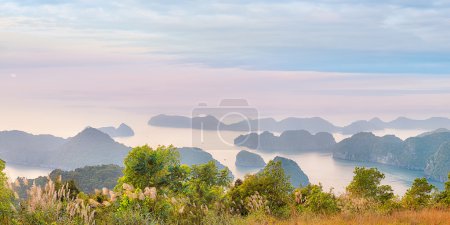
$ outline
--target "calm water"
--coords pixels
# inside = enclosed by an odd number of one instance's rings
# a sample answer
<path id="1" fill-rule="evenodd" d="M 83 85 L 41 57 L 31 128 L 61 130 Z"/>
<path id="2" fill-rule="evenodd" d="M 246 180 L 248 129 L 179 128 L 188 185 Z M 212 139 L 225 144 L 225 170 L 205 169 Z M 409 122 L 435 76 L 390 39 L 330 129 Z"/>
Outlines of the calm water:
<path id="1" fill-rule="evenodd" d="M 151 146 L 163 145 L 167 145 L 171 144 L 178 147 L 185 147 L 194 146 L 202 148 L 212 154 L 214 158 L 230 168 L 235 177 L 242 177 L 248 173 L 254 173 L 260 169 L 246 170 L 239 169 L 234 165 L 236 154 L 243 148 L 222 144 L 225 142 L 232 143 L 234 138 L 241 134 L 238 132 L 221 132 L 219 136 L 216 131 L 209 131 L 201 134 L 196 131 L 192 131 L 189 129 L 165 128 L 146 126 L 146 120 L 141 121 L 127 122 L 135 131 L 136 135 L 130 138 L 117 138 L 116 140 L 129 146 L 134 146 L 147 144 Z M 353 170 L 355 166 L 376 167 L 386 175 L 384 183 L 392 186 L 397 195 L 403 194 L 415 178 L 424 176 L 423 172 L 407 170 L 378 164 L 353 162 L 333 159 L 331 154 L 326 154 L 310 153 L 295 155 L 288 155 L 273 153 L 268 154 L 250 150 L 261 155 L 266 162 L 272 159 L 277 155 L 292 159 L 298 163 L 301 168 L 308 176 L 312 183 L 322 183 L 325 189 L 333 188 L 336 193 L 341 193 L 353 177 Z M 6 174 L 13 178 L 20 176 L 24 176 L 30 178 L 34 178 L 41 175 L 47 175 L 52 169 L 7 164 Z M 383 130 L 385 131 L 374 132 L 378 135 L 394 134 L 403 139 L 425 132 L 418 130 L 414 131 L 406 130 Z M 349 137 L 339 134 L 335 134 L 336 141 L 340 141 L 344 138 Z M 434 182 L 435 185 L 442 189 L 443 184 Z"/>
<path id="2" fill-rule="evenodd" d="M 26 177 L 32 179 L 42 176 L 48 175 L 52 170 L 51 168 L 36 167 L 24 165 L 15 164 L 7 163 L 5 170 L 5 172 L 10 179 L 10 180 L 14 180 L 18 177 Z"/>

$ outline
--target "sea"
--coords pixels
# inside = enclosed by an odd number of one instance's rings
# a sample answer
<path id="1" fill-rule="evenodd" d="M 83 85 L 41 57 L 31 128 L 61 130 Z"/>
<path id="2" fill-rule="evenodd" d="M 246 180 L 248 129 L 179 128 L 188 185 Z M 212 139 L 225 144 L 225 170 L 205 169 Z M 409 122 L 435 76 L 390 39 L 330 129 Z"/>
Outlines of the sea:
<path id="1" fill-rule="evenodd" d="M 258 172 L 260 169 L 247 169 L 237 168 L 235 165 L 236 156 L 239 151 L 244 149 L 261 155 L 266 162 L 277 156 L 285 157 L 296 161 L 302 170 L 306 173 L 309 178 L 311 183 L 317 184 L 321 184 L 325 190 L 330 190 L 337 194 L 343 193 L 353 176 L 353 171 L 355 167 L 375 167 L 385 174 L 385 178 L 381 183 L 391 185 L 396 195 L 403 195 L 411 185 L 414 179 L 420 177 L 426 177 L 422 171 L 414 171 L 380 164 L 349 161 L 334 159 L 331 154 L 317 153 L 304 153 L 293 155 L 289 155 L 281 153 L 267 153 L 236 146 L 232 145 L 234 138 L 244 133 L 231 131 L 207 131 L 201 132 L 189 129 L 177 128 L 156 127 L 147 125 L 147 119 L 141 118 L 141 120 L 133 120 L 126 122 L 135 130 L 135 136 L 127 138 L 114 138 L 118 142 L 133 147 L 133 146 L 148 145 L 155 148 L 159 145 L 173 145 L 177 147 L 199 147 L 208 152 L 217 160 L 229 168 L 236 178 L 243 178 L 246 174 Z M 12 180 L 18 177 L 34 178 L 48 175 L 52 168 L 44 168 L 25 165 L 19 165 L 7 163 L 5 171 L 8 177 Z M 421 130 L 395 130 L 391 129 L 374 132 L 377 135 L 381 136 L 389 134 L 393 134 L 403 139 L 421 134 L 427 131 Z M 337 142 L 349 137 L 335 132 L 334 136 Z M 442 189 L 444 184 L 440 182 L 430 181 L 435 186 Z"/>

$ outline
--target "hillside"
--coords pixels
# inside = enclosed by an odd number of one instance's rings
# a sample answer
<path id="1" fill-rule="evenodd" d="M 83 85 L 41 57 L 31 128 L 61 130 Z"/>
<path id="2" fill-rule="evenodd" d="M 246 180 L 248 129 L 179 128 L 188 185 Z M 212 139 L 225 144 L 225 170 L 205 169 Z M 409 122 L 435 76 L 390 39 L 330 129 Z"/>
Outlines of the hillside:
<path id="1" fill-rule="evenodd" d="M 94 128 L 87 128 L 72 138 L 65 139 L 49 135 L 34 135 L 19 131 L 6 131 L 0 132 L 0 157 L 9 163 L 65 169 L 73 169 L 89 165 L 116 164 L 121 165 L 123 160 L 130 148 L 114 141 L 110 136 Z"/>
<path id="2" fill-rule="evenodd" d="M 291 154 L 313 151 L 325 152 L 329 152 L 332 146 L 336 143 L 332 135 L 328 133 L 318 133 L 313 135 L 307 131 L 303 130 L 298 130 L 294 131 L 287 131 L 283 132 L 280 136 L 276 136 L 273 134 L 267 131 L 260 134 L 253 133 L 245 135 L 241 135 L 237 137 L 234 141 L 235 145 L 240 146 L 247 147 L 251 149 L 256 149 L 267 152 L 279 152 Z"/>
<path id="3" fill-rule="evenodd" d="M 47 165 L 49 156 L 56 153 L 59 147 L 68 141 L 65 139 L 61 138 L 50 135 L 35 135 L 20 131 L 2 131 L 0 134 L 0 158 L 4 159 L 6 162 L 10 162 L 18 164 L 32 165 L 36 166 Z"/>
<path id="4" fill-rule="evenodd" d="M 294 161 L 283 157 L 278 156 L 274 158 L 275 163 L 276 162 L 280 161 L 286 175 L 289 179 L 291 183 L 294 187 L 304 187 L 310 183 L 309 180 L 308 176 L 304 173 L 298 164 Z"/>
<path id="5" fill-rule="evenodd" d="M 425 168 L 425 172 L 432 178 L 439 181 L 443 182 L 447 181 L 448 176 L 447 176 L 450 171 L 450 142 L 446 142 L 439 147 L 438 151 L 435 152 L 428 160 Z"/>
<path id="6" fill-rule="evenodd" d="M 282 132 L 290 130 L 305 130 L 311 133 L 325 132 L 332 133 L 354 134 L 362 132 L 370 132 L 387 129 L 412 130 L 425 130 L 450 129 L 450 119 L 442 117 L 433 117 L 421 120 L 402 117 L 386 122 L 378 118 L 374 118 L 369 120 L 358 120 L 344 126 L 338 126 L 320 117 L 305 118 L 291 117 L 278 121 L 272 118 L 264 118 L 248 120 L 227 124 L 222 123 L 216 118 L 212 116 L 208 116 L 203 118 L 197 117 L 192 118 L 183 116 L 166 115 L 163 114 L 152 117 L 147 124 L 154 126 L 180 128 L 186 128 L 214 130 L 218 127 L 222 130 L 237 131 L 249 131 L 248 127 L 249 123 L 251 127 L 270 132 Z"/>
<path id="7" fill-rule="evenodd" d="M 71 138 L 65 143 L 57 149 L 55 153 L 49 156 L 47 163 L 50 167 L 64 169 L 73 169 L 85 166 L 90 166 L 106 164 L 111 164 L 122 165 L 123 158 L 126 156 L 130 148 L 122 144 L 116 142 L 106 134 L 96 129 L 88 127 L 77 135 Z"/>
<path id="8" fill-rule="evenodd" d="M 113 189 L 117 183 L 118 178 L 124 174 L 122 172 L 123 168 L 116 165 L 100 165 L 98 166 L 88 166 L 70 171 L 65 171 L 58 169 L 53 170 L 48 177 L 54 181 L 56 181 L 61 175 L 61 179 L 62 183 L 64 183 L 73 180 L 77 188 L 82 192 L 92 194 L 96 188 L 100 190 L 105 187 L 109 189 Z M 19 194 L 20 198 L 23 199 L 27 197 L 27 190 L 31 188 L 33 184 L 43 187 L 47 184 L 49 178 L 42 176 L 35 179 L 17 178 L 15 182 L 14 190 Z"/>
<path id="9" fill-rule="evenodd" d="M 423 170 L 433 178 L 442 181 L 448 171 L 439 171 L 439 167 L 446 165 L 445 157 L 447 157 L 447 152 L 445 143 L 450 142 L 450 132 L 436 132 L 423 136 L 411 137 L 404 141 L 392 135 L 378 137 L 370 133 L 359 133 L 336 144 L 333 149 L 333 158 L 366 162 L 373 162 L 391 165 L 414 170 Z"/>
<path id="10" fill-rule="evenodd" d="M 265 166 L 266 164 L 261 156 L 257 154 L 245 150 L 241 150 L 236 156 L 236 158 L 235 165 L 238 167 L 246 167 L 261 168 Z"/>
<path id="11" fill-rule="evenodd" d="M 101 131 L 102 132 L 108 134 L 109 136 L 113 138 L 118 137 L 130 137 L 134 136 L 134 132 L 132 128 L 129 126 L 123 123 L 116 128 L 111 126 L 112 127 L 102 127 L 97 129 Z"/>

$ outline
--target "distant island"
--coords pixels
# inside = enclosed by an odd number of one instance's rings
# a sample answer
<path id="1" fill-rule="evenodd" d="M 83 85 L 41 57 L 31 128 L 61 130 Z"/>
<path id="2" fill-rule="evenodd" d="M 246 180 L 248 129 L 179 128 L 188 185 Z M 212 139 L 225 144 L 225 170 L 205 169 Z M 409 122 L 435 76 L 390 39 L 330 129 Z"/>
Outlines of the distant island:
<path id="1" fill-rule="evenodd" d="M 443 129 L 437 129 L 437 130 L 421 134 L 415 137 L 410 137 L 404 141 L 393 135 L 388 135 L 379 137 L 369 132 L 364 132 L 358 133 L 337 143 L 331 134 L 322 132 L 314 135 L 306 131 L 285 131 L 279 137 L 267 131 L 260 134 L 254 133 L 238 136 L 234 141 L 235 145 L 270 153 L 298 154 L 307 152 L 332 153 L 334 158 L 354 161 L 367 162 L 371 162 L 390 165 L 406 169 L 424 171 L 427 176 L 435 181 L 445 182 L 450 168 L 450 131 Z"/>
<path id="2" fill-rule="evenodd" d="M 371 133 L 364 132 L 359 133 L 336 144 L 333 148 L 333 158 L 366 162 L 373 162 L 391 165 L 408 169 L 425 171 L 425 173 L 433 179 L 444 182 L 447 179 L 447 175 L 450 170 L 450 132 L 431 132 L 427 134 L 409 138 L 404 141 L 393 135 L 388 135 L 381 137 L 376 136 Z"/>
<path id="3" fill-rule="evenodd" d="M 386 122 L 378 118 L 374 118 L 370 120 L 362 120 L 353 122 L 345 126 L 338 126 L 320 117 L 302 118 L 291 117 L 278 121 L 272 118 L 264 118 L 246 121 L 242 121 L 230 124 L 224 124 L 213 116 L 197 117 L 190 118 L 190 117 L 170 115 L 161 114 L 151 118 L 148 122 L 148 125 L 161 127 L 186 128 L 212 130 L 218 129 L 232 131 L 248 131 L 248 123 L 262 131 L 278 132 L 282 132 L 290 130 L 305 130 L 311 133 L 325 132 L 332 133 L 354 134 L 362 132 L 370 132 L 387 129 L 408 129 L 435 130 L 441 128 L 450 129 L 450 119 L 442 117 L 434 117 L 422 120 L 411 119 L 404 117 L 400 117 L 392 121 Z"/>
<path id="4" fill-rule="evenodd" d="M 412 119 L 404 117 L 400 117 L 396 119 L 389 122 L 385 122 L 378 118 L 373 119 L 368 121 L 356 121 L 349 125 L 342 128 L 342 133 L 347 134 L 353 134 L 361 132 L 377 131 L 378 130 L 389 129 L 410 130 L 414 129 L 425 130 L 434 130 L 442 128 L 450 129 L 450 119 L 442 117 L 432 117 L 428 119 L 420 120 Z"/>
<path id="5" fill-rule="evenodd" d="M 294 161 L 290 159 L 278 156 L 274 158 L 275 163 L 276 162 L 280 161 L 287 177 L 289 177 L 291 184 L 295 187 L 304 187 L 310 184 L 308 176 L 304 173 L 298 164 Z"/>
<path id="6" fill-rule="evenodd" d="M 238 167 L 257 168 L 262 168 L 266 166 L 266 164 L 263 158 L 259 155 L 255 153 L 250 152 L 245 150 L 241 150 L 236 156 L 236 158 L 235 165 Z"/>
<path id="7" fill-rule="evenodd" d="M 72 170 L 89 166 L 107 165 L 111 164 L 121 166 L 123 166 L 123 160 L 131 148 L 115 141 L 108 135 L 95 128 L 88 127 L 73 137 L 66 139 L 49 135 L 35 135 L 20 131 L 4 131 L 0 132 L 0 158 L 9 163 L 51 168 L 57 168 L 63 170 Z M 220 170 L 226 167 L 213 158 L 211 154 L 198 148 L 190 148 L 184 147 L 178 148 L 181 164 L 185 164 L 190 166 L 196 164 L 203 164 L 213 160 Z"/>
<path id="8" fill-rule="evenodd" d="M 252 127 L 256 127 L 260 130 L 265 130 L 278 132 L 288 130 L 301 130 L 299 129 L 307 130 L 314 133 L 323 131 L 330 132 L 336 132 L 340 129 L 327 121 L 318 117 L 310 118 L 289 118 L 279 121 L 269 118 L 260 119 L 256 120 L 242 121 L 230 124 L 224 124 L 216 118 L 212 116 L 199 117 L 189 118 L 189 117 L 165 115 L 161 114 L 150 119 L 148 124 L 152 126 L 182 128 L 187 128 L 211 130 L 216 130 L 219 126 L 221 130 L 238 131 L 248 131 L 248 123 Z"/>
<path id="9" fill-rule="evenodd" d="M 260 134 L 254 133 L 238 136 L 234 141 L 235 145 L 246 147 L 252 149 L 256 149 L 267 152 L 279 152 L 291 154 L 314 151 L 319 152 L 330 152 L 332 147 L 336 143 L 334 138 L 330 133 L 320 132 L 314 135 L 304 130 L 297 130 L 295 131 L 285 131 L 279 137 L 267 131 Z"/>
<path id="10" fill-rule="evenodd" d="M 34 135 L 20 131 L 6 131 L 0 132 L 0 157 L 8 162 L 27 165 L 53 168 L 68 169 L 73 169 L 85 166 L 92 166 L 104 164 L 112 164 L 121 165 L 124 158 L 131 148 L 119 143 L 115 141 L 108 135 L 95 128 L 88 127 L 70 139 L 66 139 L 49 135 Z"/>
<path id="11" fill-rule="evenodd" d="M 129 126 L 123 123 L 116 128 L 111 126 L 112 127 L 102 127 L 97 129 L 107 134 L 111 137 L 113 138 L 118 137 L 131 137 L 135 134 L 132 128 Z"/>

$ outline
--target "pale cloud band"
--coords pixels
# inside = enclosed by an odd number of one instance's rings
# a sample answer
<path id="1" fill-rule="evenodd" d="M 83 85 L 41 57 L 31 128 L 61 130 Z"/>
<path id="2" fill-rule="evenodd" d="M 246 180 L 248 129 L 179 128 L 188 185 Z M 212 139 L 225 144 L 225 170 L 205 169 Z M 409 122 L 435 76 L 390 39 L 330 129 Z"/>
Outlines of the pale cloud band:
<path id="1" fill-rule="evenodd" d="M 2 52 L 0 59 L 2 67 L 48 65 L 55 59 L 58 64 L 83 63 L 96 63 L 95 57 L 101 63 L 117 54 L 140 55 L 150 55 L 152 59 L 169 59 L 177 63 L 196 63 L 217 67 L 236 67 L 260 70 L 292 70 L 348 72 L 419 73 L 450 74 L 450 2 L 445 0 L 424 1 L 420 0 L 409 1 L 395 0 L 371 1 L 337 0 L 305 1 L 145 1 L 132 0 L 126 1 L 83 0 L 73 1 L 54 0 L 50 1 L 6 1 L 0 2 L 0 48 Z M 39 61 L 36 55 L 42 55 Z"/>
<path id="2" fill-rule="evenodd" d="M 146 118 L 151 114 L 160 113 L 188 114 L 198 101 L 205 101 L 214 104 L 223 98 L 246 98 L 264 114 L 283 116 L 322 116 L 327 118 L 355 120 L 377 116 L 388 119 L 398 116 L 420 117 L 449 116 L 450 90 L 450 1 L 443 0 L 421 1 L 386 0 L 380 1 L 334 0 L 306 1 L 200 1 L 107 1 L 103 0 L 51 1 L 26 0 L 20 1 L 0 0 L 0 100 L 4 106 L 1 124 L 10 124 L 9 128 L 21 128 L 37 121 L 52 121 L 41 119 L 66 114 L 62 121 L 75 117 L 75 108 L 85 113 L 77 119 L 82 121 L 85 114 L 94 115 L 101 109 L 100 117 L 108 110 L 137 113 Z"/>

